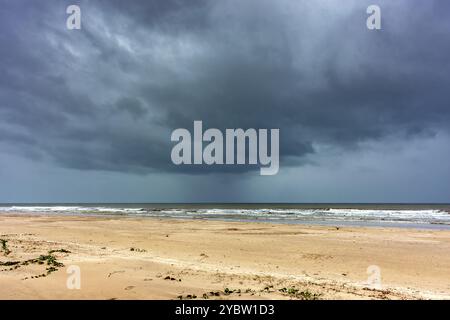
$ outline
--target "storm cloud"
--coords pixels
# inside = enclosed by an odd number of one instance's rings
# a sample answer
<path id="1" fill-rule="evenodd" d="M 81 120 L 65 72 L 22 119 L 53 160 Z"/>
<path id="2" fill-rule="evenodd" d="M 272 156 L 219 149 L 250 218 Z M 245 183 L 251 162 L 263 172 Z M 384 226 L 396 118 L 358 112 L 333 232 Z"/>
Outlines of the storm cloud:
<path id="1" fill-rule="evenodd" d="M 205 128 L 279 128 L 281 168 L 297 168 L 322 160 L 324 150 L 347 152 L 364 151 L 370 143 L 387 143 L 393 139 L 407 143 L 416 139 L 432 138 L 449 130 L 450 112 L 450 5 L 445 1 L 375 1 L 382 9 L 382 30 L 368 30 L 366 9 L 373 1 L 234 0 L 214 1 L 76 1 L 82 12 L 82 30 L 67 30 L 65 9 L 72 1 L 18 1 L 2 3 L 0 17 L 0 152 L 11 154 L 69 169 L 146 174 L 151 173 L 230 174 L 255 168 L 218 166 L 189 168 L 172 165 L 170 133 L 177 128 L 191 129 L 194 120 L 202 120 Z"/>

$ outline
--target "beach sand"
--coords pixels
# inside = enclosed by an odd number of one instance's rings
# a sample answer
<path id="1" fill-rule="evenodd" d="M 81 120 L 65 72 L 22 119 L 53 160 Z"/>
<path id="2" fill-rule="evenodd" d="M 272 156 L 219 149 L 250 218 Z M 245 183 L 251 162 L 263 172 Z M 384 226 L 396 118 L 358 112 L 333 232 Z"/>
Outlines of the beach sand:
<path id="1" fill-rule="evenodd" d="M 150 218 L 0 215 L 0 224 L 0 299 L 272 299 L 450 299 L 450 231 L 405 229 L 292 225 L 195 220 L 174 220 Z M 67 282 L 73 265 L 80 268 L 80 289 L 68 289 Z M 381 287 L 376 289 L 367 271 L 369 266 L 376 266 L 369 270 L 380 270 Z"/>

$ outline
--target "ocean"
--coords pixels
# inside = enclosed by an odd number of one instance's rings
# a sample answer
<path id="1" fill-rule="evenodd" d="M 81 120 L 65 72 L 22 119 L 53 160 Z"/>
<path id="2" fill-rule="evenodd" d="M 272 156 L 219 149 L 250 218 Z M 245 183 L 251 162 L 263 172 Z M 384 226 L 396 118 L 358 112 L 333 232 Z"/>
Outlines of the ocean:
<path id="1" fill-rule="evenodd" d="M 95 203 L 23 204 L 17 203 L 15 204 L 0 204 L 0 214 L 72 215 L 81 216 L 87 215 L 102 216 L 123 216 L 157 218 L 222 220 L 229 221 L 242 221 L 299 224 L 329 225 L 338 226 L 371 226 L 436 229 L 450 229 L 450 204 L 338 204 L 334 203 L 322 204 L 276 204 L 272 203 L 262 204 L 237 204 L 214 203 L 192 204 L 175 204 L 159 203 L 155 204 L 141 203 Z"/>

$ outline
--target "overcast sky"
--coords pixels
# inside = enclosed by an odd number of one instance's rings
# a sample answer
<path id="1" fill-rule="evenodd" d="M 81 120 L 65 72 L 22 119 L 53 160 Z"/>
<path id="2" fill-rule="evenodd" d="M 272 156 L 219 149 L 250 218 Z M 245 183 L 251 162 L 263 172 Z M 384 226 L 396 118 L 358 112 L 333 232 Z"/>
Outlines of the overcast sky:
<path id="1" fill-rule="evenodd" d="M 450 1 L 388 0 L 305 1 L 299 0 L 169 0 L 149 1 L 96 0 L 86 1 L 17 0 L 0 2 L 0 202 L 414 202 L 450 202 Z M 280 128 L 280 170 L 276 176 L 259 176 L 259 168 L 243 166 L 188 167 L 172 165 L 170 134 L 176 127 L 192 130 L 193 120 L 202 120 L 204 128 Z M 82 30 L 66 30 L 66 6 L 77 3 L 81 9 Z M 366 9 L 371 3 L 381 6 L 382 30 L 368 30 Z"/>

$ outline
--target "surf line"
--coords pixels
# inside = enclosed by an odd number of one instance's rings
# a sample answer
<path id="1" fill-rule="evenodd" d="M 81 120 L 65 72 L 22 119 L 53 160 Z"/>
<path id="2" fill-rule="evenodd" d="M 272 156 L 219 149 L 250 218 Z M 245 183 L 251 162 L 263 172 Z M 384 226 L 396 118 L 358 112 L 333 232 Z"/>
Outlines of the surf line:
<path id="1" fill-rule="evenodd" d="M 278 173 L 279 169 L 279 129 L 270 129 L 270 156 L 268 146 L 268 129 L 257 129 L 250 128 L 244 131 L 242 128 L 225 130 L 225 140 L 223 133 L 219 129 L 211 128 L 203 132 L 203 125 L 202 121 L 194 121 L 193 130 L 193 138 L 189 130 L 182 128 L 175 129 L 171 135 L 171 142 L 179 142 L 172 148 L 171 157 L 172 162 L 176 165 L 200 165 L 204 164 L 209 165 L 243 165 L 247 164 L 254 165 L 260 164 L 260 175 L 274 175 Z M 209 142 L 204 149 L 203 142 Z M 248 141 L 248 152 L 245 151 Z M 248 153 L 248 164 L 246 157 Z"/>

